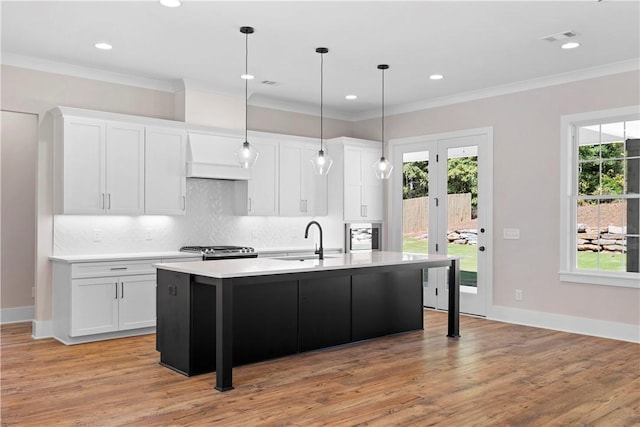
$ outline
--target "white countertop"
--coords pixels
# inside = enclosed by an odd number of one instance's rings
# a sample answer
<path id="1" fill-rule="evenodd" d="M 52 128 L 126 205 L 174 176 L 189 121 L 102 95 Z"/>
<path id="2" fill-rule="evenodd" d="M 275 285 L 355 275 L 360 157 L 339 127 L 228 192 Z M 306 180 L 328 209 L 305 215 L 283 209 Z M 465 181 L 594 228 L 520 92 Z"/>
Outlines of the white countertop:
<path id="1" fill-rule="evenodd" d="M 394 265 L 424 263 L 430 261 L 439 262 L 461 258 L 441 255 L 425 255 L 405 254 L 398 252 L 375 251 L 368 252 L 341 254 L 326 254 L 324 260 L 318 260 L 317 256 L 312 259 L 303 259 L 293 256 L 287 260 L 272 258 L 233 259 L 210 261 L 198 261 L 154 264 L 156 268 L 184 273 L 217 278 L 227 278 L 308 272 Z"/>
<path id="2" fill-rule="evenodd" d="M 49 259 L 53 261 L 70 263 L 79 262 L 121 261 L 147 259 L 185 258 L 192 258 L 199 257 L 198 254 L 176 251 L 169 251 L 165 252 L 156 252 L 134 253 L 106 254 L 78 255 L 68 255 L 50 256 Z"/>
<path id="3" fill-rule="evenodd" d="M 129 253 L 103 254 L 95 254 L 87 255 L 83 254 L 69 255 L 53 255 L 48 258 L 53 261 L 69 263 L 86 262 L 121 261 L 148 259 L 179 258 L 195 258 L 200 256 L 198 254 L 178 251 L 167 251 L 163 252 L 151 252 Z M 261 254 L 268 255 L 303 253 L 313 253 L 314 248 L 311 246 L 307 247 L 263 248 L 256 248 L 256 251 L 260 257 Z M 342 248 L 326 248 L 324 252 L 341 252 Z"/>

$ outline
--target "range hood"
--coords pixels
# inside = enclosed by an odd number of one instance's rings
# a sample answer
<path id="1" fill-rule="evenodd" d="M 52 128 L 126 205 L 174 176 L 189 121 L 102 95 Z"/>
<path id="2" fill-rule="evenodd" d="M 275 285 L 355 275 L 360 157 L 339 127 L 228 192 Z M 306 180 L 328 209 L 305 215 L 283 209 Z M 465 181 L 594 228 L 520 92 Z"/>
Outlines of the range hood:
<path id="1" fill-rule="evenodd" d="M 235 153 L 242 146 L 243 138 L 235 136 L 218 135 L 214 134 L 188 131 L 188 138 L 187 161 L 187 177 L 228 180 L 247 180 L 251 178 L 251 170 L 247 169 L 241 168 L 237 161 Z"/>

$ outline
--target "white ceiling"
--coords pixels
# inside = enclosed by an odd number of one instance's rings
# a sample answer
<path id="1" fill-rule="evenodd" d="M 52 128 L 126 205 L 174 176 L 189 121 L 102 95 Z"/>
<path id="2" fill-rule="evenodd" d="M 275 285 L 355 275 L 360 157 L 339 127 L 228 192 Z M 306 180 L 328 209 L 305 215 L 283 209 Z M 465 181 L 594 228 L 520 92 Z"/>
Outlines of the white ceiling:
<path id="1" fill-rule="evenodd" d="M 389 113 L 408 105 L 417 105 L 521 82 L 619 64 L 637 68 L 640 51 L 640 1 L 499 1 L 495 2 L 421 1 L 184 1 L 180 8 L 165 8 L 156 1 L 1 1 L 2 63 L 44 61 L 48 64 L 71 65 L 74 69 L 125 75 L 169 85 L 182 79 L 189 85 L 240 97 L 244 96 L 244 81 L 238 77 L 244 72 L 245 36 L 238 31 L 241 26 L 255 26 L 255 33 L 249 37 L 249 72 L 257 77 L 249 83 L 252 105 L 280 105 L 293 110 L 319 112 L 320 74 L 320 55 L 314 52 L 316 47 L 330 48 L 324 62 L 325 114 L 350 119 L 361 118 L 380 113 L 381 73 L 376 67 L 383 62 L 391 65 L 386 74 L 386 102 Z M 560 43 L 541 40 L 546 35 L 569 30 L 574 30 L 582 47 L 572 50 L 560 50 Z M 111 51 L 99 51 L 92 46 L 100 40 L 113 44 Z M 427 79 L 434 72 L 446 76 L 438 82 Z M 346 94 L 358 94 L 357 101 L 344 100 Z M 265 80 L 278 82 L 273 87 L 259 83 Z"/>

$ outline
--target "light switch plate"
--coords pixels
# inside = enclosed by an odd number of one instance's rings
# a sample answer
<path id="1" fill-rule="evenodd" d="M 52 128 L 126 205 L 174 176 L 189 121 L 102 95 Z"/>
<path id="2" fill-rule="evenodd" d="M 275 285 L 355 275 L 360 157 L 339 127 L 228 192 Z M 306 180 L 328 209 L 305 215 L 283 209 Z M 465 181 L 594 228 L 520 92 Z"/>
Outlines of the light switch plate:
<path id="1" fill-rule="evenodd" d="M 514 228 L 516 229 L 509 229 L 505 228 L 504 230 L 503 228 L 503 238 L 506 239 L 515 240 L 520 239 L 520 229 Z"/>

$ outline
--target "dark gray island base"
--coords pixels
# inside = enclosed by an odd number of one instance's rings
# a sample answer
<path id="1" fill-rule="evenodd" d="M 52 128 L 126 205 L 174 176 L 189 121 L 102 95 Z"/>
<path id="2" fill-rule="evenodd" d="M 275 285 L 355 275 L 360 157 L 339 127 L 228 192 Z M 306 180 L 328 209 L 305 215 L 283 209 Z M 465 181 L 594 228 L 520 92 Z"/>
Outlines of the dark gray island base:
<path id="1" fill-rule="evenodd" d="M 313 261 L 310 268 L 272 268 L 272 273 L 249 271 L 240 272 L 240 264 L 253 261 L 237 260 L 190 263 L 159 264 L 157 275 L 157 347 L 162 365 L 188 376 L 216 371 L 216 390 L 223 391 L 232 389 L 232 367 L 283 356 L 399 333 L 423 329 L 422 268 L 450 266 L 449 282 L 453 284 L 449 297 L 449 314 L 448 337 L 459 337 L 459 260 L 455 258 L 433 258 L 389 265 L 356 265 L 351 262 L 332 268 L 331 262 Z M 185 268 L 187 264 L 219 265 L 221 273 L 211 273 L 193 268 Z M 235 274 L 224 273 L 227 267 L 236 269 Z M 290 264 L 295 261 L 278 261 Z M 271 260 L 259 260 L 265 264 Z"/>

